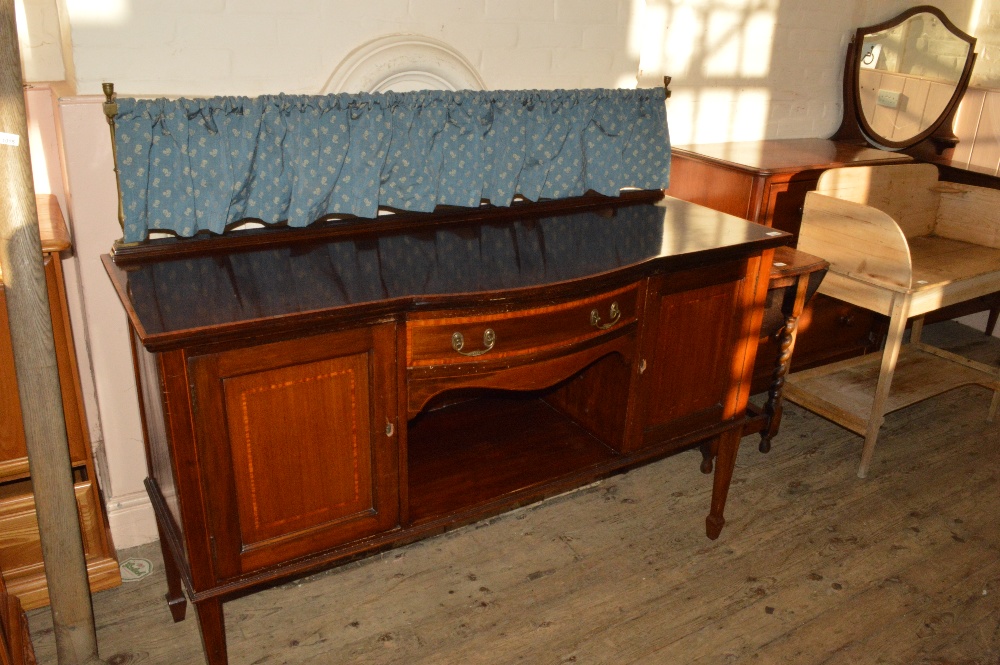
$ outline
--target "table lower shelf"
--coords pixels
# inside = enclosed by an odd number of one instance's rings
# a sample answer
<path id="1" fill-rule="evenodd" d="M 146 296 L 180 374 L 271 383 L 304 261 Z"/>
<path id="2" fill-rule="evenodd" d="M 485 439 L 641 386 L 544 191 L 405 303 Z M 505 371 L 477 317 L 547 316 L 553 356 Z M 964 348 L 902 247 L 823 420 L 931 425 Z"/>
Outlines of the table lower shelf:
<path id="1" fill-rule="evenodd" d="M 784 393 L 786 399 L 835 422 L 861 435 L 865 434 L 878 378 L 882 354 L 875 353 L 795 373 L 788 377 Z M 917 343 L 904 345 L 901 349 L 888 397 L 886 413 L 898 410 L 961 386 L 977 384 L 992 390 L 1000 390 L 1000 374 L 998 370 L 929 345 Z M 994 415 L 998 400 L 995 396 L 990 409 L 990 418 Z"/>

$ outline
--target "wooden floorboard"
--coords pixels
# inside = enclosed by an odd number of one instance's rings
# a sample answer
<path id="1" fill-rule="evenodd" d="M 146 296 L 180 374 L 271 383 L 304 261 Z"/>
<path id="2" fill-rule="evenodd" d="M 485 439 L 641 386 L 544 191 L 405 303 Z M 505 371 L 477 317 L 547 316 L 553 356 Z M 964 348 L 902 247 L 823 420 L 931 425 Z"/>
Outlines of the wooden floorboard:
<path id="1" fill-rule="evenodd" d="M 855 478 L 862 438 L 790 404 L 770 454 L 759 454 L 752 436 L 741 446 L 721 539 L 709 542 L 703 532 L 711 491 L 710 478 L 697 471 L 701 455 L 691 451 L 527 508 L 357 563 L 227 603 L 224 610 L 232 665 L 285 663 L 398 665 L 490 664 L 762 664 L 999 665 L 1000 654 L 1000 424 L 984 422 L 991 394 L 983 388 L 965 387 L 887 416 L 868 480 Z M 101 656 L 113 665 L 203 663 L 195 617 L 174 625 L 162 596 L 166 589 L 156 545 L 122 552 L 154 561 L 151 576 L 93 596 Z M 950 322 L 927 327 L 924 337 L 984 362 L 1000 365 L 1000 342 Z M 46 608 L 28 613 L 39 663 L 55 663 L 50 615 Z"/>

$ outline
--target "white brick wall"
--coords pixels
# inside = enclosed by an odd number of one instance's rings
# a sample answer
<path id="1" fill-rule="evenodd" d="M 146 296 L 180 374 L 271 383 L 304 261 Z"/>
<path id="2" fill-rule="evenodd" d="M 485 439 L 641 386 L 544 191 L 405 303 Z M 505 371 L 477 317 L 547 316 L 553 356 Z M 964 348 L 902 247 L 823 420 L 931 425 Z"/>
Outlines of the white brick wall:
<path id="1" fill-rule="evenodd" d="M 91 14 L 71 16 L 79 93 L 98 94 L 102 81 L 114 81 L 118 90 L 129 95 L 190 95 L 292 93 L 317 93 L 335 68 L 351 50 L 376 37 L 400 33 L 419 34 L 446 41 L 476 65 L 489 88 L 542 88 L 634 85 L 638 54 L 630 54 L 625 41 L 633 18 L 632 0 L 370 0 L 364 3 L 342 0 L 211 0 L 207 2 L 154 2 L 150 0 L 121 0 L 127 10 L 102 22 Z"/>
<path id="2" fill-rule="evenodd" d="M 840 61 L 855 27 L 882 21 L 915 4 L 912 0 L 850 0 L 843 2 L 817 2 L 810 0 L 369 0 L 365 2 L 342 0 L 118 0 L 65 3 L 69 8 L 78 91 L 98 94 L 101 82 L 112 80 L 125 95 L 181 95 L 315 93 L 352 48 L 379 36 L 401 33 L 422 34 L 451 44 L 477 67 L 489 88 L 622 86 L 635 84 L 639 51 L 656 54 L 640 77 L 643 86 L 657 84 L 664 74 L 673 76 L 679 94 L 670 107 L 674 116 L 700 119 L 697 135 L 714 140 L 830 134 L 840 113 Z M 980 39 L 980 60 L 973 78 L 976 85 L 1000 85 L 1000 0 L 931 0 L 964 29 L 975 27 Z M 62 73 L 56 0 L 22 0 L 29 25 L 22 47 L 27 81 L 57 80 Z M 732 88 L 731 103 L 744 110 L 748 99 L 761 100 L 760 90 L 766 92 L 765 126 L 754 127 L 748 122 L 720 126 L 698 101 L 700 91 L 715 87 Z M 680 143 L 696 134 L 682 122 L 673 131 Z M 729 117 L 738 109 L 733 105 L 719 114 Z M 813 102 L 810 108 L 795 103 L 803 98 Z M 806 115 L 819 104 L 816 118 Z"/>
<path id="3" fill-rule="evenodd" d="M 770 138 L 829 136 L 838 128 L 842 112 L 841 83 L 843 60 L 850 37 L 858 24 L 858 3 L 808 2 L 804 0 L 766 0 L 752 3 L 739 0 L 646 0 L 651 10 L 663 18 L 666 27 L 651 26 L 666 33 L 658 49 L 644 43 L 640 85 L 652 85 L 664 75 L 672 76 L 673 96 L 667 107 L 672 140 L 677 144 Z"/>
<path id="4" fill-rule="evenodd" d="M 486 0 L 486 18 L 491 21 L 499 21 L 533 23 L 531 22 L 550 23 L 555 20 L 555 0 Z"/>

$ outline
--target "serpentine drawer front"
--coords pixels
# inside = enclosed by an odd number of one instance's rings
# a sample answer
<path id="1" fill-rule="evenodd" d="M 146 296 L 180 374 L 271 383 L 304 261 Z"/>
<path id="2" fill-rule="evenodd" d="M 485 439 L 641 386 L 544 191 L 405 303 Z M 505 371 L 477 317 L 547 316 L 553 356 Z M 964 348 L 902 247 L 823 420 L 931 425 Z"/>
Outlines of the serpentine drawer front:
<path id="1" fill-rule="evenodd" d="M 519 360 L 568 347 L 614 332 L 636 320 L 638 285 L 632 284 L 626 287 L 594 296 L 538 307 L 525 308 L 492 314 L 467 316 L 411 315 L 407 321 L 407 368 Z"/>

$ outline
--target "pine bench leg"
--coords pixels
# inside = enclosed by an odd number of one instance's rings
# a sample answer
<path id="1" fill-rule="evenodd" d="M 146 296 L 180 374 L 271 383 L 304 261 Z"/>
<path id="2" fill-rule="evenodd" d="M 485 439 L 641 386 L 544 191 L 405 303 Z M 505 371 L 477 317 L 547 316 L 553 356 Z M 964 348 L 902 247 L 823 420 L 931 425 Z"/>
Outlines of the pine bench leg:
<path id="1" fill-rule="evenodd" d="M 865 478 L 870 465 L 879 431 L 883 421 L 892 379 L 898 359 L 906 324 L 909 307 L 909 297 L 897 295 L 893 299 L 888 333 L 882 356 L 878 380 L 866 431 L 860 466 L 857 473 L 858 478 Z"/>

